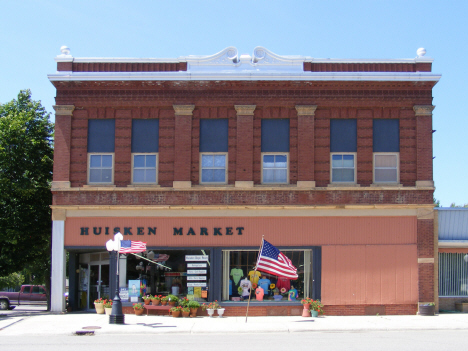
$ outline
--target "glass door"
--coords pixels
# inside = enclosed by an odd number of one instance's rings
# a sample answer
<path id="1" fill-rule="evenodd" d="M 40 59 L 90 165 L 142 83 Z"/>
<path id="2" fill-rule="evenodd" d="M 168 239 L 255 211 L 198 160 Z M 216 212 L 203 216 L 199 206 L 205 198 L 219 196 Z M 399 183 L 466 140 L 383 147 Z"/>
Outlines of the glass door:
<path id="1" fill-rule="evenodd" d="M 110 298 L 109 291 L 109 264 L 89 264 L 89 282 L 88 286 L 89 290 L 88 298 L 89 296 L 88 305 L 88 309 L 94 309 L 94 300 L 101 298 Z"/>

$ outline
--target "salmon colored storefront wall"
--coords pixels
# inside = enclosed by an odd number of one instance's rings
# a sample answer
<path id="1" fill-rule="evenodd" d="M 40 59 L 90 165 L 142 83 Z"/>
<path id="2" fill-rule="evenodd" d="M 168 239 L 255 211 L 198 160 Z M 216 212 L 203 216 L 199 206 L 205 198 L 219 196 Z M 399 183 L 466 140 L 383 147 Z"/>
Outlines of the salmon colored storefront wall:
<path id="1" fill-rule="evenodd" d="M 322 302 L 326 305 L 390 304 L 413 304 L 418 302 L 418 274 L 417 245 L 336 245 L 336 246 L 322 246 Z"/>
<path id="2" fill-rule="evenodd" d="M 169 217 L 68 217 L 65 222 L 65 247 L 105 247 L 105 242 L 113 236 L 114 228 L 118 228 L 123 235 L 125 239 L 137 240 L 147 242 L 148 247 L 217 247 L 221 246 L 250 247 L 260 246 L 262 235 L 276 246 L 350 245 L 407 244 L 417 244 L 417 222 L 416 217 L 407 217 L 183 217 L 177 218 Z"/>

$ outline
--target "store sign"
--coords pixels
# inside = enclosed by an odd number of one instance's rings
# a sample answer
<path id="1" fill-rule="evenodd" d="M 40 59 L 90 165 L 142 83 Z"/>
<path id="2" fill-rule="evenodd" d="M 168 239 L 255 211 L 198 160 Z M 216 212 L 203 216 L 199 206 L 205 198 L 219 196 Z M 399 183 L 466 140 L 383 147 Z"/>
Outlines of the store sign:
<path id="1" fill-rule="evenodd" d="M 182 227 L 176 228 L 175 226 L 173 229 L 173 235 L 180 235 L 178 236 L 186 235 L 190 235 L 194 236 L 196 235 L 205 236 L 214 235 L 212 236 L 234 235 L 232 234 L 242 235 L 245 227 L 224 227 L 226 228 L 220 227 L 214 227 L 209 229 L 205 227 L 195 228 L 195 229 L 191 227 L 187 229 Z"/>
<path id="2" fill-rule="evenodd" d="M 195 281 L 206 280 L 206 276 L 187 276 L 187 281 Z"/>
<path id="3" fill-rule="evenodd" d="M 207 270 L 195 270 L 189 269 L 188 271 L 187 269 L 187 274 L 205 274 L 205 275 L 207 274 Z"/>
<path id="4" fill-rule="evenodd" d="M 207 266 L 207 264 L 205 263 L 187 263 L 187 268 L 206 268 Z"/>
<path id="5" fill-rule="evenodd" d="M 187 283 L 187 287 L 206 287 L 206 282 L 197 282 L 195 283 Z"/>
<path id="6" fill-rule="evenodd" d="M 208 261 L 209 258 L 208 255 L 186 255 L 185 257 L 185 261 Z"/>

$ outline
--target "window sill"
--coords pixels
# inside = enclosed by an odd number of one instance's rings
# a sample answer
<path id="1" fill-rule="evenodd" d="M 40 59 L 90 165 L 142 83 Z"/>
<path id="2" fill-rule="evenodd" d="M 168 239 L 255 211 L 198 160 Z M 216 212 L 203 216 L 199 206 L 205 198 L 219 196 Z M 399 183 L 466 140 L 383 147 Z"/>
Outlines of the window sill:
<path id="1" fill-rule="evenodd" d="M 117 186 L 113 184 L 108 184 L 102 183 L 104 184 L 98 183 L 95 184 L 89 184 L 83 185 L 83 188 L 100 188 L 104 187 L 109 188 L 114 188 Z"/>
<path id="2" fill-rule="evenodd" d="M 127 188 L 157 188 L 161 186 L 158 184 L 146 183 L 148 184 L 139 183 L 135 183 L 137 184 L 131 184 L 127 185 Z"/>
<path id="3" fill-rule="evenodd" d="M 396 183 L 373 183 L 369 185 L 371 186 L 369 187 L 402 187 L 402 184 Z"/>
<path id="4" fill-rule="evenodd" d="M 362 186 L 360 184 L 352 183 L 347 183 L 344 182 L 340 183 L 331 183 L 326 186 L 329 187 L 336 187 L 345 188 L 354 187 L 358 187 Z"/>

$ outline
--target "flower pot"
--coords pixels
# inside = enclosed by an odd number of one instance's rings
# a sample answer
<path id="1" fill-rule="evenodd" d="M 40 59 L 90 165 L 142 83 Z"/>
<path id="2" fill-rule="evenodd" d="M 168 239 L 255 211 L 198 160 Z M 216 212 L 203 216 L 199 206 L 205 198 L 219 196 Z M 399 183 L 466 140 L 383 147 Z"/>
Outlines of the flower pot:
<path id="1" fill-rule="evenodd" d="M 207 312 L 210 318 L 213 316 L 215 310 L 213 309 L 206 309 Z"/>
<path id="2" fill-rule="evenodd" d="M 174 301 L 170 301 L 169 300 L 168 305 L 172 307 L 176 306 L 176 302 Z"/>
<path id="3" fill-rule="evenodd" d="M 105 310 L 105 314 L 107 315 L 111 315 L 112 311 L 112 307 L 106 307 L 104 308 Z"/>
<path id="4" fill-rule="evenodd" d="M 135 315 L 142 315 L 144 311 L 144 309 L 134 309 Z"/>
<path id="5" fill-rule="evenodd" d="M 159 305 L 160 301 L 159 299 L 152 299 L 151 302 L 152 300 L 152 305 Z"/>
<path id="6" fill-rule="evenodd" d="M 167 301 L 161 300 L 161 305 L 167 305 Z"/>
<path id="7" fill-rule="evenodd" d="M 191 308 L 190 311 L 190 313 L 192 317 L 196 317 L 197 316 L 198 308 Z"/>
<path id="8" fill-rule="evenodd" d="M 310 308 L 310 303 L 308 304 L 303 304 L 303 309 L 305 310 L 309 310 Z"/>
<path id="9" fill-rule="evenodd" d="M 144 303 L 145 305 L 149 305 L 151 300 L 149 299 L 144 299 Z"/>
<path id="10" fill-rule="evenodd" d="M 182 317 L 189 317 L 190 315 L 190 311 L 187 312 L 183 311 L 182 312 Z"/>
<path id="11" fill-rule="evenodd" d="M 173 317 L 180 317 L 181 311 L 173 311 L 172 314 Z"/>
<path id="12" fill-rule="evenodd" d="M 94 304 L 96 311 L 97 314 L 104 314 L 105 312 L 103 305 L 103 303 L 94 303 Z"/>
<path id="13" fill-rule="evenodd" d="M 433 305 L 419 305 L 419 315 L 426 316 L 434 316 L 435 314 L 435 306 Z"/>
<path id="14" fill-rule="evenodd" d="M 318 317 L 318 311 L 313 311 L 315 310 L 311 311 L 312 318 L 313 317 Z"/>
<path id="15" fill-rule="evenodd" d="M 225 309 L 224 308 L 221 308 L 217 309 L 217 310 L 219 317 L 222 317 L 224 313 Z"/>

